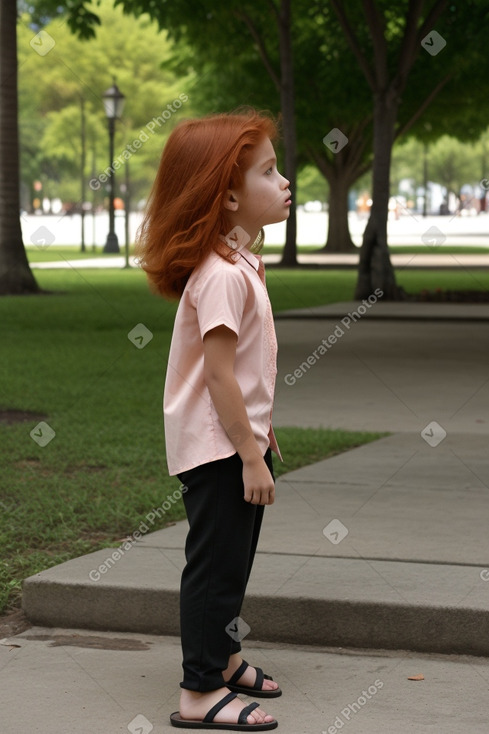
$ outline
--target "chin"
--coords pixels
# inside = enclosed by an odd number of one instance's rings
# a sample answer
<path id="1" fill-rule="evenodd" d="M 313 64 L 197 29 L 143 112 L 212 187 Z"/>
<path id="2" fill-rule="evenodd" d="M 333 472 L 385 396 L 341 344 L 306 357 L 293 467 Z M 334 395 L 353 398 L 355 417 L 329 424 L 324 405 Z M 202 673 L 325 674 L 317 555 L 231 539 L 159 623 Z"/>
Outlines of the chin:
<path id="1" fill-rule="evenodd" d="M 274 219 L 267 222 L 267 226 L 269 224 L 276 224 L 284 221 L 288 219 L 290 215 L 290 209 L 287 209 L 283 214 L 277 215 Z"/>

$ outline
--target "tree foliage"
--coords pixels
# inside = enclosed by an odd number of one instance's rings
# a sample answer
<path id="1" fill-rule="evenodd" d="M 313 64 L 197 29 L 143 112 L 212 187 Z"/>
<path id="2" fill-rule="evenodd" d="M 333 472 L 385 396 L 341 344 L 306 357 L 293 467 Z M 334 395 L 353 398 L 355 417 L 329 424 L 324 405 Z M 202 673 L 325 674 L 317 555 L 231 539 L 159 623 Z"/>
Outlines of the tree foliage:
<path id="1" fill-rule="evenodd" d="M 173 55 L 172 44 L 147 16 L 137 20 L 123 15 L 121 9 L 114 9 L 111 0 L 102 0 L 99 9 L 100 27 L 89 43 L 73 36 L 68 27 L 54 17 L 43 29 L 56 41 L 53 49 L 43 57 L 35 53 L 29 43 L 34 33 L 30 17 L 23 15 L 19 24 L 20 108 L 20 125 L 22 144 L 22 179 L 31 187 L 34 180 L 41 179 L 45 194 L 77 203 L 80 197 L 81 123 L 81 97 L 85 103 L 87 160 L 85 174 L 87 179 L 104 171 L 108 165 L 108 133 L 101 95 L 112 83 L 113 74 L 126 98 L 123 116 L 116 126 L 115 151 L 116 158 L 144 130 L 148 138 L 131 158 L 131 187 L 135 198 L 143 198 L 154 176 L 160 154 L 169 131 L 180 116 L 192 114 L 191 100 L 169 119 L 149 130 L 146 126 L 184 92 L 188 78 L 179 78 L 161 64 Z M 103 187 L 99 193 L 99 201 L 104 192 Z"/>
<path id="2" fill-rule="evenodd" d="M 314 162 L 330 184 L 330 227 L 338 210 L 332 239 L 350 244 L 346 221 L 348 188 L 373 163 L 373 207 L 364 238 L 357 295 L 361 298 L 379 286 L 388 298 L 399 296 L 388 255 L 386 229 L 393 141 L 409 133 L 430 142 L 447 132 L 464 140 L 476 138 L 487 125 L 488 94 L 485 61 L 489 13 L 485 0 L 403 0 L 395 5 L 384 0 L 353 0 L 347 4 L 336 0 L 266 0 L 233 0 L 217 5 L 206 0 L 182 0 L 178 3 L 149 0 L 114 0 L 127 14 L 155 21 L 179 47 L 171 62 L 172 70 L 193 78 L 192 98 L 196 110 L 227 109 L 244 102 L 284 113 L 290 163 L 291 131 L 297 129 L 297 162 L 299 167 Z M 60 45 L 34 64 L 33 78 L 39 78 L 39 69 L 49 74 L 49 57 L 64 63 L 78 74 L 87 96 L 88 125 L 95 139 L 101 139 L 100 94 L 111 83 L 110 66 L 117 67 L 118 83 L 131 101 L 140 94 L 140 77 L 154 107 L 155 92 L 149 71 L 138 54 L 145 41 L 131 42 L 129 55 L 114 27 L 105 27 L 104 14 L 108 1 L 70 0 L 61 4 L 55 0 L 36 0 L 20 3 L 39 27 L 54 27 L 62 18 L 77 38 L 100 38 L 100 64 L 96 70 L 84 68 L 83 52 L 73 53 L 80 41 L 72 39 L 66 48 Z M 38 88 L 27 94 L 26 109 L 41 110 L 41 119 L 24 124 L 22 135 L 26 151 L 35 150 L 35 142 L 41 135 L 41 146 L 53 151 L 53 155 L 25 156 L 23 166 L 30 176 L 36 165 L 63 179 L 76 157 L 76 83 L 65 81 L 50 100 L 39 99 Z M 339 152 L 324 144 L 325 134 L 338 128 L 349 141 Z M 127 133 L 132 134 L 144 123 L 137 108 L 126 120 Z M 136 177 L 152 147 L 148 142 L 135 160 Z M 63 120 L 73 133 L 72 139 L 63 138 L 60 124 Z M 161 74 L 171 72 L 169 55 Z"/>
<path id="3" fill-rule="evenodd" d="M 347 5 L 337 0 L 324 0 L 317 4 L 326 9 L 332 5 L 354 58 L 372 95 L 373 125 L 373 203 L 362 246 L 356 296 L 361 299 L 379 287 L 386 298 L 398 298 L 403 296 L 397 287 L 387 248 L 387 224 L 392 147 L 395 139 L 420 122 L 425 112 L 436 99 L 440 102 L 443 91 L 450 83 L 466 80 L 468 89 L 473 90 L 473 77 L 481 79 L 480 61 L 485 45 L 485 34 L 480 31 L 489 27 L 489 14 L 486 3 L 481 0 L 470 0 L 464 3 L 445 0 L 406 0 L 393 6 L 385 0 L 354 0 Z M 487 125 L 475 113 L 472 119 L 479 131 Z M 462 26 L 473 44 L 467 49 L 467 35 L 459 33 Z"/>

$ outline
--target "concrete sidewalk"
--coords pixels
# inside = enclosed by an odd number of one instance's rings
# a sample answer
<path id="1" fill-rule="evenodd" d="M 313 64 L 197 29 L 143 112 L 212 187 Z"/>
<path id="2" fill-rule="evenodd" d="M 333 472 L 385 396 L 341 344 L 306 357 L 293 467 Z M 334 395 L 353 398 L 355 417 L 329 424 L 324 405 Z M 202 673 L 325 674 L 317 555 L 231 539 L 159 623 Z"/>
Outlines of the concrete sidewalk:
<path id="1" fill-rule="evenodd" d="M 403 652 L 352 651 L 323 647 L 308 648 L 279 644 L 249 643 L 244 646 L 249 662 L 260 666 L 280 683 L 284 696 L 271 700 L 255 699 L 280 722 L 277 731 L 283 734 L 434 734 L 487 734 L 489 661 L 483 658 L 427 655 Z M 178 709 L 181 656 L 179 638 L 171 637 L 35 627 L 0 645 L 0 670 L 2 694 L 1 734 L 117 734 L 169 734 L 176 731 L 169 723 L 169 713 Z M 424 674 L 424 681 L 410 681 L 408 677 Z M 248 703 L 254 698 L 242 698 Z"/>
<path id="2" fill-rule="evenodd" d="M 390 259 L 394 267 L 412 269 L 466 269 L 489 269 L 489 254 L 407 254 L 397 253 L 391 255 Z M 72 268 L 76 269 L 93 268 L 122 268 L 125 264 L 124 256 L 112 256 L 106 257 L 100 257 L 68 260 L 70 259 L 31 263 L 31 268 L 42 269 L 49 269 Z M 298 264 L 336 268 L 357 268 L 359 260 L 359 253 L 337 254 L 315 253 L 301 253 L 299 247 L 297 258 Z M 265 264 L 270 265 L 279 263 L 282 256 L 278 254 L 268 254 L 263 257 Z M 135 267 L 135 258 L 131 256 L 129 260 L 131 266 Z"/>
<path id="3" fill-rule="evenodd" d="M 258 552 L 241 616 L 250 628 L 250 639 L 311 644 L 489 655 L 489 585 L 487 523 L 489 512 L 489 468 L 485 459 L 487 436 L 450 435 L 434 450 L 418 435 L 396 435 L 291 473 L 278 480 L 276 505 L 267 509 Z M 137 544 L 111 558 L 112 551 L 105 549 L 42 572 L 25 581 L 23 603 L 26 614 L 35 624 L 179 635 L 178 596 L 187 527 L 186 520 L 164 530 L 146 534 Z"/>

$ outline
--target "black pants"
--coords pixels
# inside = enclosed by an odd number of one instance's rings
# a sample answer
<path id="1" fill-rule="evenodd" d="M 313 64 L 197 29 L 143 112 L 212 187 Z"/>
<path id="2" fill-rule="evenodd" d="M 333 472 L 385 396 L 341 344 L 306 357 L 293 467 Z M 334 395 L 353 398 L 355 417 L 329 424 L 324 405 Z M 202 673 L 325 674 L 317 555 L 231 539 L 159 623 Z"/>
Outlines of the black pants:
<path id="1" fill-rule="evenodd" d="M 239 628 L 237 634 L 231 634 L 225 629 L 239 616 L 258 541 L 265 506 L 251 504 L 244 499 L 241 459 L 237 453 L 230 457 L 202 465 L 178 475 L 179 480 L 189 488 L 183 495 L 190 528 L 187 536 L 185 551 L 187 563 L 182 574 L 180 596 L 180 616 L 184 679 L 180 687 L 202 692 L 214 690 L 225 685 L 222 673 L 228 666 L 230 655 L 241 650 Z M 264 458 L 273 476 L 271 452 L 268 448 Z M 237 625 L 231 625 L 232 632 Z"/>

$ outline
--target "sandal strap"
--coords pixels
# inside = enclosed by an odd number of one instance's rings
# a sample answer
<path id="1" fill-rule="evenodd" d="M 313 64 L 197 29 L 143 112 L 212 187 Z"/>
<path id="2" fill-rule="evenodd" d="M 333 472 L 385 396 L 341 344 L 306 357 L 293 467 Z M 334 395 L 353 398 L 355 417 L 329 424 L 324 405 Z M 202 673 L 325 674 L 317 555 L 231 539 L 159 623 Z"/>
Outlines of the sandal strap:
<path id="1" fill-rule="evenodd" d="M 238 724 L 244 725 L 248 725 L 247 719 L 248 715 L 255 709 L 259 706 L 259 703 L 253 702 L 241 710 L 238 720 Z"/>
<path id="2" fill-rule="evenodd" d="M 259 667 L 255 667 L 256 673 L 256 677 L 254 686 L 255 690 L 257 690 L 261 691 L 263 686 L 264 676 L 263 670 Z"/>
<path id="3" fill-rule="evenodd" d="M 225 684 L 226 685 L 228 684 L 235 685 L 244 673 L 245 671 L 249 666 L 249 665 L 244 659 L 238 668 L 232 676 Z"/>
<path id="4" fill-rule="evenodd" d="M 269 680 L 273 680 L 273 678 L 272 677 L 268 675 L 263 673 L 263 671 L 260 667 L 256 667 L 258 668 L 255 668 L 256 672 L 256 677 L 254 686 L 255 690 L 262 690 L 263 684 L 264 679 Z"/>
<path id="5" fill-rule="evenodd" d="M 232 700 L 237 697 L 237 693 L 230 692 L 211 708 L 203 719 L 203 723 L 209 723 L 213 722 L 215 715 L 223 708 Z"/>

